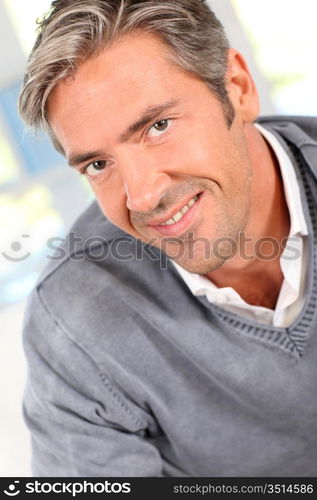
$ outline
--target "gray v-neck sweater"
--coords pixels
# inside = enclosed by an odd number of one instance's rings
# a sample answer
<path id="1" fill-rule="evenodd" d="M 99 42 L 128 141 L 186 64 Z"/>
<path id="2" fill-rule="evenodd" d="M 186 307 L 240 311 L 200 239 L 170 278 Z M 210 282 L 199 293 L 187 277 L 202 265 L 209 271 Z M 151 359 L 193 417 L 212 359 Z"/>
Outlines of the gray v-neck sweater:
<path id="1" fill-rule="evenodd" d="M 317 119 L 268 117 L 259 121 L 278 137 L 296 165 L 304 210 L 309 230 L 309 269 L 305 304 L 297 320 L 288 328 L 267 326 L 228 312 L 200 297 L 193 296 L 168 259 L 156 249 L 145 246 L 109 223 L 94 203 L 79 219 L 41 278 L 30 299 L 25 319 L 24 340 L 29 366 L 29 376 L 24 401 L 25 418 L 32 433 L 34 475 L 50 476 L 317 476 L 317 258 L 316 254 L 317 142 Z"/>

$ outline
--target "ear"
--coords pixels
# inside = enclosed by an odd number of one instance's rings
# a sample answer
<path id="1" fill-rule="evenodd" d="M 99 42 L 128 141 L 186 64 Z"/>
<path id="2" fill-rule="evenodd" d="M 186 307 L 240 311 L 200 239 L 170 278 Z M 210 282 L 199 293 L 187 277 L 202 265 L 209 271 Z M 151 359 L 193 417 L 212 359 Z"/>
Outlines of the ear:
<path id="1" fill-rule="evenodd" d="M 227 89 L 228 93 L 236 112 L 240 117 L 243 122 L 251 122 L 255 120 L 259 113 L 259 100 L 257 90 L 245 60 L 241 54 L 236 49 L 229 49 L 228 54 L 228 63 L 226 75 Z"/>

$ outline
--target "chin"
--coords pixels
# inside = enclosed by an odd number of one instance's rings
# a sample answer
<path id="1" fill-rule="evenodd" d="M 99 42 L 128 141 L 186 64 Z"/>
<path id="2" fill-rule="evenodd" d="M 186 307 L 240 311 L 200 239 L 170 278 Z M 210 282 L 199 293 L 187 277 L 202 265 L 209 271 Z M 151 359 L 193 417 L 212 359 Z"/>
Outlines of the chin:
<path id="1" fill-rule="evenodd" d="M 215 258 L 210 260 L 202 259 L 195 259 L 191 260 L 187 259 L 181 259 L 179 260 L 173 259 L 176 263 L 189 272 L 201 275 L 205 275 L 212 272 L 217 270 L 223 265 L 226 260 L 224 259 L 219 259 Z"/>

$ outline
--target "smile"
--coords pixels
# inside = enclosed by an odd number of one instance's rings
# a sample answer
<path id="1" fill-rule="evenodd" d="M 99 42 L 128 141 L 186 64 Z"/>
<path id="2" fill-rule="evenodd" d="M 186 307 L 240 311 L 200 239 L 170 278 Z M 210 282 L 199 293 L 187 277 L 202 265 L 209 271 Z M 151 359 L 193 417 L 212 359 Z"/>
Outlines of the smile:
<path id="1" fill-rule="evenodd" d="M 180 237 L 186 233 L 201 217 L 202 214 L 201 203 L 205 193 L 203 192 L 199 192 L 185 203 L 182 207 L 179 203 L 178 208 L 174 208 L 175 212 L 171 211 L 164 216 L 169 218 L 164 220 L 163 217 L 159 220 L 147 225 L 164 237 Z"/>
<path id="2" fill-rule="evenodd" d="M 198 199 L 198 195 L 196 195 L 196 196 L 189 200 L 189 202 L 182 207 L 173 217 L 164 222 L 159 225 L 161 226 L 169 226 L 175 224 L 180 221 L 189 210 L 195 203 Z"/>

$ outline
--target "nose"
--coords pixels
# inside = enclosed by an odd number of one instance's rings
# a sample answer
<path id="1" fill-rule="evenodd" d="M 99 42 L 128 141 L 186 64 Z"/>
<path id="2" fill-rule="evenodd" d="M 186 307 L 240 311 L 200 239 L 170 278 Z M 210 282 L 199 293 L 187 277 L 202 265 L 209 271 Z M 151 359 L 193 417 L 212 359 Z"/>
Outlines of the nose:
<path id="1" fill-rule="evenodd" d="M 118 162 L 121 178 L 124 186 L 127 199 L 126 203 L 128 210 L 139 212 L 149 212 L 155 209 L 168 189 L 172 181 L 170 177 L 167 173 L 162 171 L 162 158 L 152 154 L 146 153 L 144 149 L 140 151 L 138 147 L 129 147 L 125 146 L 120 152 L 118 156 Z"/>
<path id="2" fill-rule="evenodd" d="M 171 179 L 166 173 L 160 172 L 153 172 L 148 170 L 148 172 L 143 171 L 143 175 L 136 173 L 127 181 L 125 182 L 125 186 L 127 198 L 127 208 L 130 210 L 140 212 L 149 212 L 155 209 L 166 192 L 171 183 Z"/>

